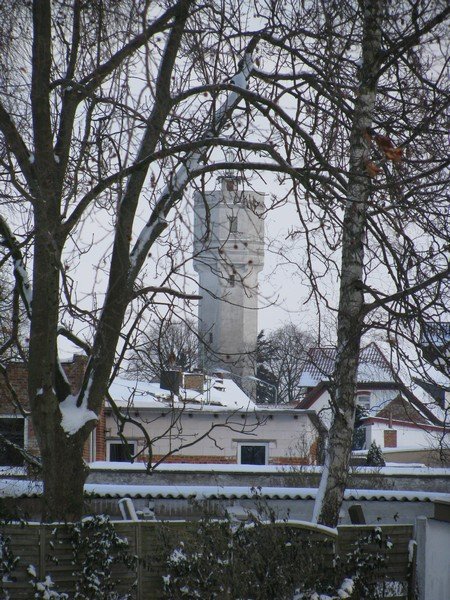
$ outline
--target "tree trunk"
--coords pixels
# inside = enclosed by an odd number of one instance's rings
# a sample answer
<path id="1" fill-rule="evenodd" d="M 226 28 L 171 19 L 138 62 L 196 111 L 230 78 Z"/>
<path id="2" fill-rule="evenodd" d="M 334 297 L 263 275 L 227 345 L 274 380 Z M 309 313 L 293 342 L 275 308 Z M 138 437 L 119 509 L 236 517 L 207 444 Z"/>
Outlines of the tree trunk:
<path id="1" fill-rule="evenodd" d="M 43 472 L 44 495 L 43 516 L 43 521 L 76 521 L 82 518 L 84 510 L 84 486 L 89 469 L 83 459 L 83 441 L 79 434 L 69 437 L 56 423 L 52 434 L 45 437 L 44 445 L 41 449 Z"/>
<path id="2" fill-rule="evenodd" d="M 363 63 L 360 73 L 360 83 L 355 105 L 350 142 L 350 165 L 346 207 L 344 212 L 340 295 L 338 313 L 337 352 L 335 369 L 330 393 L 333 413 L 333 421 L 329 434 L 324 467 L 314 509 L 313 520 L 332 527 L 337 525 L 347 482 L 351 452 L 356 406 L 357 372 L 363 324 L 363 312 L 364 300 L 362 288 L 364 264 L 364 246 L 366 235 L 366 208 L 370 190 L 370 181 L 364 165 L 369 158 L 369 150 L 364 135 L 367 128 L 371 126 L 374 112 L 377 82 L 376 77 L 381 46 L 381 21 L 385 0 L 365 0 L 364 5 L 364 30 L 362 48 Z"/>

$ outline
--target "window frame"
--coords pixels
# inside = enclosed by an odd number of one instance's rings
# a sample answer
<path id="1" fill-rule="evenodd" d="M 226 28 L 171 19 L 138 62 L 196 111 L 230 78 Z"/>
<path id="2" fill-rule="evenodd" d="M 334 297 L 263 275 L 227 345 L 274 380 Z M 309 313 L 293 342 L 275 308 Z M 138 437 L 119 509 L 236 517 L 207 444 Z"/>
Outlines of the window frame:
<path id="1" fill-rule="evenodd" d="M 22 421 L 23 429 L 23 444 L 21 447 L 26 451 L 28 447 L 28 418 L 20 414 L 0 414 L 0 420 L 9 420 L 14 419 Z M 23 459 L 20 464 L 9 465 L 7 464 L 1 464 L 0 460 L 0 466 L 24 466 L 25 461 Z"/>
<path id="2" fill-rule="evenodd" d="M 130 462 L 129 460 L 119 461 L 113 461 L 111 458 L 111 446 L 114 445 L 125 446 L 121 439 L 110 439 L 106 441 L 106 454 L 108 462 Z M 136 439 L 132 439 L 126 441 L 127 445 L 133 445 L 133 449 L 132 456 L 136 455 L 137 451 L 138 444 Z"/>
<path id="3" fill-rule="evenodd" d="M 237 451 L 238 464 L 245 465 L 249 465 L 260 466 L 269 464 L 269 442 L 263 442 L 239 441 Z M 242 462 L 242 449 L 246 447 L 263 447 L 265 450 L 265 463 L 254 463 Z"/>
<path id="4" fill-rule="evenodd" d="M 370 411 L 371 403 L 371 392 L 369 391 L 360 391 L 362 392 L 357 392 L 356 397 L 356 404 L 362 409 L 366 411 Z M 361 399 L 365 399 L 363 400 L 361 402 Z"/>

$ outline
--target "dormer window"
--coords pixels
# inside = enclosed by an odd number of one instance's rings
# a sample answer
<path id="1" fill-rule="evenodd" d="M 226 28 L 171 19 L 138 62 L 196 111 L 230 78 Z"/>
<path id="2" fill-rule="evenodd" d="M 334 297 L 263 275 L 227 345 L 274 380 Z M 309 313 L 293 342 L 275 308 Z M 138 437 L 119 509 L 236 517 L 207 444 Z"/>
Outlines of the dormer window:
<path id="1" fill-rule="evenodd" d="M 357 398 L 356 401 L 358 406 L 362 409 L 366 411 L 370 410 L 370 393 L 368 392 L 362 392 L 357 394 Z"/>

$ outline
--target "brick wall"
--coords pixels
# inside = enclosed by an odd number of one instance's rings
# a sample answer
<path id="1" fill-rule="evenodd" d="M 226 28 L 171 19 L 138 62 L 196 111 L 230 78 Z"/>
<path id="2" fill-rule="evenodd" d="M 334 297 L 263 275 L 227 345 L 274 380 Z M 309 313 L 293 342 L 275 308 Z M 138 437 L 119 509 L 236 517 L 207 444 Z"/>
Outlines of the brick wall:
<path id="1" fill-rule="evenodd" d="M 6 365 L 6 375 L 0 375 L 0 415 L 21 415 L 17 402 L 21 404 L 24 410 L 29 411 L 30 407 L 28 393 L 27 366 L 24 362 L 12 362 Z M 88 359 L 82 355 L 74 355 L 72 361 L 61 362 L 67 377 L 72 386 L 73 393 L 77 393 L 80 388 Z M 95 457 L 91 456 L 91 446 L 90 439 L 86 442 L 82 456 L 88 461 L 93 460 L 106 460 L 105 441 L 105 422 L 104 411 L 102 411 L 96 431 L 95 442 Z M 26 424 L 28 444 L 27 449 L 34 454 L 38 454 L 38 446 L 31 419 L 29 417 Z"/>
<path id="2" fill-rule="evenodd" d="M 14 395 L 10 388 L 13 388 L 18 400 L 25 410 L 29 410 L 27 367 L 26 363 L 22 362 L 12 362 L 6 365 L 6 375 L 0 375 L 0 410 L 1 414 L 20 414 L 19 410 L 16 406 Z M 87 360 L 84 356 L 74 355 L 73 360 L 69 362 L 62 362 L 67 377 L 73 388 L 75 394 L 80 388 Z"/>
<path id="3" fill-rule="evenodd" d="M 191 389 L 203 393 L 204 387 L 204 375 L 201 373 L 183 373 L 183 387 L 187 389 Z"/>
<path id="4" fill-rule="evenodd" d="M 96 455 L 95 460 L 104 461 L 106 460 L 106 431 L 105 411 L 103 407 L 99 419 L 96 431 Z"/>

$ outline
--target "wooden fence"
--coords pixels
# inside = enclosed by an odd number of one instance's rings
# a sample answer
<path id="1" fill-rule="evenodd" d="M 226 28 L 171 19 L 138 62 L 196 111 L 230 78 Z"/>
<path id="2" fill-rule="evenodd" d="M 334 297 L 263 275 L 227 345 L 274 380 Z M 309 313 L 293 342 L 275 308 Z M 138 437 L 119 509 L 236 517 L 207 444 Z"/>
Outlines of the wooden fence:
<path id="1" fill-rule="evenodd" d="M 19 559 L 9 581 L 0 582 L 5 598 L 30 600 L 33 596 L 28 566 L 32 564 L 36 572 L 36 580 L 43 581 L 48 574 L 54 583 L 56 590 L 68 592 L 69 598 L 72 597 L 74 586 L 74 567 L 70 537 L 70 531 L 64 525 L 20 524 L 10 524 L 0 527 L 0 533 L 10 539 L 8 544 L 13 554 Z M 114 565 L 114 577 L 120 579 L 117 591 L 122 593 L 129 592 L 133 585 L 137 585 L 132 596 L 138 600 L 158 600 L 164 597 L 162 576 L 168 547 L 177 545 L 180 540 L 187 540 L 196 534 L 197 525 L 193 522 L 170 522 L 163 524 L 157 522 L 145 521 L 133 522 L 122 521 L 113 523 L 119 536 L 128 540 L 130 553 L 140 557 L 136 570 L 128 570 L 124 565 Z M 312 543 L 326 540 L 328 544 L 327 561 L 332 569 L 332 561 L 336 554 L 343 556 L 350 552 L 355 542 L 374 531 L 374 526 L 347 525 L 339 527 L 337 536 L 318 531 L 314 531 L 303 525 L 289 523 L 275 526 L 290 528 L 309 539 Z M 409 542 L 413 536 L 413 525 L 384 525 L 379 528 L 384 537 L 388 536 L 392 542 L 392 548 L 387 549 L 387 557 L 386 578 L 398 581 L 407 581 L 409 576 L 408 553 Z M 376 544 L 372 544 L 373 552 L 380 551 Z"/>

